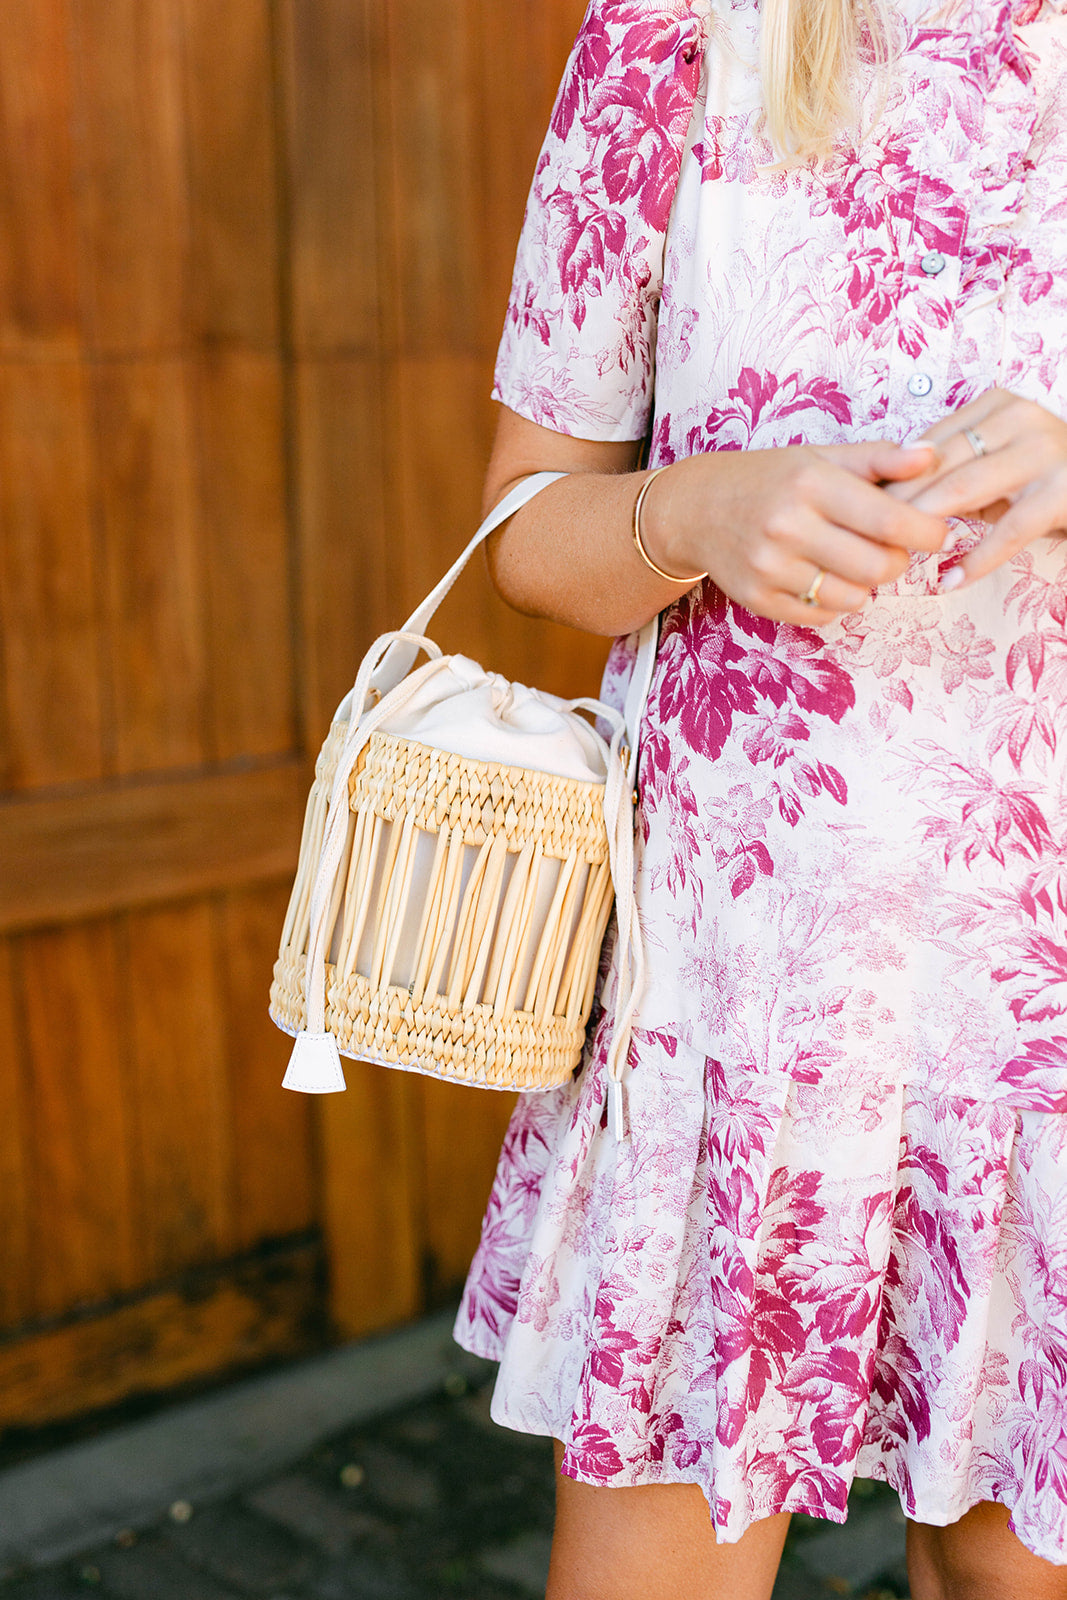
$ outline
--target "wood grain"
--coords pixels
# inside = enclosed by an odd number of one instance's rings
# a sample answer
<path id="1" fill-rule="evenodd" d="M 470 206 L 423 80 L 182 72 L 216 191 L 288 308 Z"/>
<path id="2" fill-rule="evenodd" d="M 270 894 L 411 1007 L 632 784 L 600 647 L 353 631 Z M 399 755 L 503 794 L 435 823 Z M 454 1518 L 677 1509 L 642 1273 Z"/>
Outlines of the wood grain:
<path id="1" fill-rule="evenodd" d="M 139 1276 L 131 1150 L 131 1111 L 122 1022 L 125 977 L 111 924 L 86 922 L 74 928 L 26 936 L 18 945 L 18 966 L 31 1067 L 29 1104 L 34 1202 L 33 1250 L 36 1316 L 50 1316 L 80 1304 L 130 1290 Z"/>
<path id="2" fill-rule="evenodd" d="M 176 359 L 110 362 L 97 368 L 94 378 L 99 484 L 107 584 L 108 626 L 114 719 L 114 769 L 121 774 L 195 765 L 209 756 L 207 630 L 202 532 L 197 512 L 189 363 Z"/>
<path id="3" fill-rule="evenodd" d="M 0 1033 L 0 1263 L 0 1328 L 29 1318 L 33 1313 L 32 1247 L 30 1233 L 32 1213 L 28 1168 L 30 1145 L 25 1077 L 26 1045 L 23 1010 L 17 999 L 11 940 L 0 941 L 0 1013 L 5 1021 Z"/>
<path id="4" fill-rule="evenodd" d="M 451 353 L 436 356 L 402 356 L 393 363 L 390 402 L 392 426 L 389 432 L 391 519 L 403 543 L 404 610 L 417 606 L 478 527 L 483 478 L 491 444 L 492 416 L 483 358 Z M 442 627 L 452 647 L 481 660 L 489 647 L 487 619 L 489 587 L 480 555 L 439 613 Z"/>
<path id="5" fill-rule="evenodd" d="M 376 361 L 340 357 L 299 361 L 296 376 L 299 547 L 301 580 L 302 708 L 308 748 L 317 749 L 327 731 L 334 708 L 353 683 L 363 654 L 379 633 L 401 624 L 405 615 L 398 577 L 405 546 L 386 516 L 386 395 L 384 365 Z"/>
<path id="6" fill-rule="evenodd" d="M 240 1372 L 268 1360 L 296 1356 L 321 1343 L 320 1249 L 304 1242 L 287 1251 L 191 1278 L 184 1289 L 168 1286 L 125 1306 L 102 1309 L 97 1316 L 0 1344 L 0 1427 L 33 1427 L 105 1406 L 131 1395 L 155 1393 L 210 1376 Z"/>
<path id="7" fill-rule="evenodd" d="M 21 789 L 96 777 L 102 772 L 104 715 L 94 563 L 89 448 L 90 420 L 84 373 L 76 363 L 58 362 L 0 363 L 0 613 L 6 706 L 5 770 L 0 777 L 4 789 Z"/>
<path id="8" fill-rule="evenodd" d="M 146 1282 L 232 1252 L 236 1238 L 232 1102 L 224 1039 L 222 959 L 211 905 L 202 901 L 189 906 L 162 908 L 131 914 L 127 921 L 124 972 L 129 985 L 131 1099 L 136 1120 L 136 1176 L 140 1202 L 138 1220 Z"/>
<path id="9" fill-rule="evenodd" d="M 319 1177 L 313 1135 L 313 1098 L 281 1090 L 281 1082 L 293 1042 L 272 1024 L 267 1013 L 267 997 L 289 890 L 288 883 L 236 890 L 222 898 L 215 909 L 216 936 L 221 952 L 221 981 L 226 1050 L 231 1087 L 234 1162 L 235 1240 L 238 1247 L 296 1232 L 311 1225 L 317 1215 Z"/>
<path id="10" fill-rule="evenodd" d="M 211 347 L 236 343 L 263 350 L 276 348 L 279 337 L 278 153 L 275 140 L 269 0 L 182 0 L 180 8 L 188 137 L 190 253 L 190 319 L 192 338 Z"/>
<path id="11" fill-rule="evenodd" d="M 82 231 L 87 293 L 87 333 L 94 349 L 111 354 L 172 352 L 184 345 L 188 327 L 188 268 L 189 246 L 186 131 L 183 104 L 183 47 L 180 0 L 71 0 L 73 56 L 77 67 L 77 103 L 81 142 Z"/>
<path id="12" fill-rule="evenodd" d="M 492 351 L 499 340 L 525 203 L 563 68 L 585 9 L 586 0 L 511 0 L 505 8 L 495 0 L 478 0 L 472 9 L 475 142 L 474 172 L 479 206 L 477 242 L 479 271 L 474 319 L 479 342 Z"/>
<path id="13" fill-rule="evenodd" d="M 474 530 L 492 429 L 491 372 L 525 192 L 582 0 L 393 0 L 11 0 L 0 82 L 0 860 L 0 1002 L 12 1022 L 0 1051 L 0 1419 L 28 1424 L 307 1347 L 320 1297 L 314 1246 L 286 1248 L 276 1269 L 232 1258 L 327 1218 L 334 1328 L 352 1336 L 395 1324 L 456 1287 L 474 1243 L 508 1101 L 347 1062 L 348 1093 L 317 1103 L 279 1089 L 288 1043 L 266 1019 L 266 991 L 307 793 L 307 767 L 367 645 L 421 599 Z M 513 616 L 494 598 L 479 561 L 433 630 L 443 645 L 561 694 L 596 688 L 604 644 Z"/>
<path id="14" fill-rule="evenodd" d="M 4 48 L 0 55 L 0 352 L 48 355 L 76 353 L 79 337 L 78 234 L 73 173 L 72 110 L 65 0 L 6 0 L 4 11 Z"/>
<path id="15" fill-rule="evenodd" d="M 0 803 L 0 932 L 78 920 L 123 908 L 210 893 L 244 884 L 291 876 L 295 866 L 309 779 L 301 763 L 291 758 L 262 768 L 186 776 L 161 782 L 137 783 Z"/>
<path id="16" fill-rule="evenodd" d="M 391 293 L 390 277 L 379 278 L 383 267 L 379 193 L 388 153 L 377 141 L 376 100 L 382 85 L 382 32 L 386 8 L 368 0 L 279 0 L 281 71 L 287 111 L 288 188 L 291 217 L 291 271 L 294 345 L 301 354 L 377 350 L 380 337 L 380 281 Z"/>
<path id="17" fill-rule="evenodd" d="M 454 0 L 445 26 L 436 0 L 397 0 L 384 10 L 388 44 L 388 72 L 383 84 L 383 208 L 389 221 L 388 256 L 390 293 L 384 306 L 386 340 L 409 353 L 461 352 L 479 348 L 482 341 L 478 313 L 482 269 L 481 232 L 476 183 L 478 153 L 475 149 L 472 0 Z"/>
<path id="18" fill-rule="evenodd" d="M 391 523 L 401 535 L 406 590 L 402 610 L 405 614 L 425 596 L 472 535 L 479 521 L 482 480 L 490 446 L 492 419 L 487 393 L 485 363 L 478 357 L 444 356 L 429 358 L 407 357 L 395 363 L 390 440 Z M 431 633 L 446 651 L 461 651 L 509 677 L 564 696 L 597 693 L 609 643 L 567 628 L 518 616 L 495 595 L 489 582 L 483 556 L 477 555 L 439 612 Z"/>
<path id="19" fill-rule="evenodd" d="M 344 1061 L 347 1092 L 323 1097 L 321 1124 L 323 1160 L 323 1216 L 328 1252 L 331 1318 L 336 1332 L 343 1337 L 356 1337 L 394 1325 L 415 1315 L 421 1307 L 422 1177 L 420 1169 L 419 1084 L 408 1075 L 369 1064 Z"/>
<path id="20" fill-rule="evenodd" d="M 424 1079 L 421 1083 L 424 1102 L 424 1154 L 427 1201 L 425 1225 L 428 1287 L 433 1298 L 439 1301 L 450 1297 L 460 1289 L 477 1244 L 503 1137 L 517 1096 Z"/>
<path id="21" fill-rule="evenodd" d="M 235 352 L 204 358 L 196 363 L 198 487 L 204 573 L 204 608 L 206 615 L 206 690 L 209 702 L 207 744 L 214 761 L 293 750 L 296 740 L 289 535 L 286 507 L 283 377 L 278 357 L 250 352 Z"/>

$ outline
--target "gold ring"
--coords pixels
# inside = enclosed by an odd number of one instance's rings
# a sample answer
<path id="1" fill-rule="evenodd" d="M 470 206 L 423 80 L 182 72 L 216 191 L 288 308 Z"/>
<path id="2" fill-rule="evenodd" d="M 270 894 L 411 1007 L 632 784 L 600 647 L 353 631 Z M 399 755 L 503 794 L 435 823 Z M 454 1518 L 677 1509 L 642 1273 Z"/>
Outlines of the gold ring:
<path id="1" fill-rule="evenodd" d="M 988 447 L 981 435 L 976 429 L 968 426 L 962 429 L 963 435 L 974 452 L 976 457 L 982 457 L 988 453 Z"/>
<path id="2" fill-rule="evenodd" d="M 827 574 L 824 569 L 818 568 L 814 577 L 808 589 L 797 597 L 803 603 L 813 607 L 819 604 L 819 592 L 822 584 Z"/>

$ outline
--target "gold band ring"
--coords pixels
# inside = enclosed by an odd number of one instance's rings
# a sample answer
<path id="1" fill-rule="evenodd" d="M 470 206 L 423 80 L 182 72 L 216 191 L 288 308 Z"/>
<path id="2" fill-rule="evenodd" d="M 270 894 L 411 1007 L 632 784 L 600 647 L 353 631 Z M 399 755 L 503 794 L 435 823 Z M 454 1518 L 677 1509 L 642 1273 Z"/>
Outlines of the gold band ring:
<path id="1" fill-rule="evenodd" d="M 819 604 L 819 592 L 822 584 L 827 574 L 824 569 L 817 568 L 816 573 L 808 589 L 797 597 L 802 603 L 813 607 Z"/>
<path id="2" fill-rule="evenodd" d="M 977 430 L 969 426 L 962 429 L 963 436 L 971 447 L 976 457 L 982 457 L 988 453 L 988 447 L 985 441 Z"/>

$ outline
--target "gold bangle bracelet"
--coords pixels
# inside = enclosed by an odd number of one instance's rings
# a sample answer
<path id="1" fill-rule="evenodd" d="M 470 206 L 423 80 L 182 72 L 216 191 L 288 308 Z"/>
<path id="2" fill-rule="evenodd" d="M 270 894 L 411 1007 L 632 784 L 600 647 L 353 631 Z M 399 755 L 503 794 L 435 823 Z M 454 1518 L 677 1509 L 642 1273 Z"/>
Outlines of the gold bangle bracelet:
<path id="1" fill-rule="evenodd" d="M 634 505 L 632 532 L 635 547 L 645 565 L 659 577 L 671 583 L 692 586 L 708 577 L 708 572 L 689 576 L 679 576 L 666 572 L 651 559 L 646 550 L 642 541 L 640 519 L 645 498 L 653 482 L 666 467 L 659 467 L 648 474 L 641 486 Z"/>

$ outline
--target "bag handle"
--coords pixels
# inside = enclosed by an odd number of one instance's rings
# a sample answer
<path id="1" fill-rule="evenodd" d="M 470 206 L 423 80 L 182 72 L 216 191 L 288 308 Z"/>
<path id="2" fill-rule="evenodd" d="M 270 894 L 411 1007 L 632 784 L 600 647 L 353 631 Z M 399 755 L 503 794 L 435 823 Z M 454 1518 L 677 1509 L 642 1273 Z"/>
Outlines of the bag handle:
<path id="1" fill-rule="evenodd" d="M 369 689 L 375 703 L 399 684 L 410 672 L 421 646 L 403 635 L 424 635 L 437 610 L 464 570 L 473 554 L 492 532 L 531 501 L 543 488 L 569 475 L 558 471 L 543 471 L 526 477 L 513 487 L 490 512 L 460 555 L 438 583 L 405 622 L 371 675 Z M 627 775 L 631 790 L 636 779 L 640 725 L 655 666 L 659 626 L 657 616 L 632 636 L 636 657 L 624 708 L 629 753 Z M 338 717 L 352 716 L 353 690 L 338 710 Z"/>
<path id="2" fill-rule="evenodd" d="M 544 488 L 568 475 L 562 472 L 544 471 L 524 478 L 509 491 L 487 516 L 466 547 L 435 587 L 410 616 L 398 632 L 424 636 L 435 613 L 466 567 L 473 554 L 492 532 L 520 510 Z M 384 696 L 410 672 L 418 651 L 418 646 L 397 639 L 380 662 L 371 680 L 371 688 Z"/>

